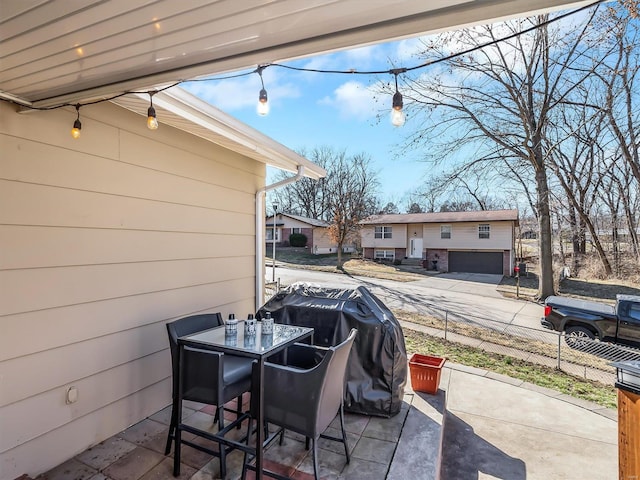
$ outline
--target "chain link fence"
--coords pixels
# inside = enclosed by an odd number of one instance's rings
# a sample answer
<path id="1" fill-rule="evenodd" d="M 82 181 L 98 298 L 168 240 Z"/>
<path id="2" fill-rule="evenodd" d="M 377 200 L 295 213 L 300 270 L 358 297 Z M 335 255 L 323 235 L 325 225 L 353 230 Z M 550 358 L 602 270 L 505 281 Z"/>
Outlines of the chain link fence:
<path id="1" fill-rule="evenodd" d="M 616 371 L 610 362 L 640 360 L 640 349 L 584 338 L 576 339 L 563 333 L 497 321 L 486 317 L 456 313 L 444 310 L 436 313 L 436 317 L 440 319 L 445 339 L 471 345 L 484 350 L 510 356 L 530 362 L 555 368 L 577 376 L 611 385 L 615 383 Z"/>
<path id="2" fill-rule="evenodd" d="M 616 370 L 610 362 L 640 360 L 640 349 L 584 338 L 576 339 L 559 332 L 498 321 L 487 317 L 430 308 L 428 327 L 423 326 L 422 330 L 445 339 L 537 364 L 559 369 L 573 375 L 611 385 L 615 384 Z M 265 288 L 265 302 L 280 290 L 281 285 L 279 281 L 266 283 Z"/>

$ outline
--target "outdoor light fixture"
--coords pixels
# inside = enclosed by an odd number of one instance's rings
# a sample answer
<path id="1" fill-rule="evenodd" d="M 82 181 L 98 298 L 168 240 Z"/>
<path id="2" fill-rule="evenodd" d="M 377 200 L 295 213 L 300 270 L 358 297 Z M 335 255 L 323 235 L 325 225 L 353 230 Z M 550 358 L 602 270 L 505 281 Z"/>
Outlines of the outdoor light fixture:
<path id="1" fill-rule="evenodd" d="M 264 89 L 264 84 L 262 75 L 262 71 L 267 67 L 259 65 L 256 71 L 259 75 L 262 87 L 259 93 L 259 100 L 257 106 L 257 113 L 262 116 L 266 116 L 269 112 L 269 108 L 267 92 L 265 88 Z"/>
<path id="2" fill-rule="evenodd" d="M 398 89 L 397 77 L 401 70 L 394 70 L 393 72 L 395 76 L 395 92 L 393 96 L 392 104 L 391 117 L 391 121 L 393 125 L 398 127 L 404 125 L 405 121 L 405 116 L 403 110 L 403 98 L 401 94 Z"/>
<path id="3" fill-rule="evenodd" d="M 76 120 L 74 122 L 73 127 L 71 131 L 71 135 L 74 139 L 78 139 L 80 137 L 82 125 L 79 119 L 79 114 L 80 104 L 76 105 L 77 116 Z"/>
<path id="4" fill-rule="evenodd" d="M 640 394 L 640 361 L 626 361 L 624 362 L 614 362 L 610 364 L 616 368 L 616 387 L 624 389 L 636 394 Z"/>
<path id="5" fill-rule="evenodd" d="M 151 130 L 156 130 L 158 127 L 158 122 L 155 109 L 153 106 L 153 95 L 157 92 L 149 92 L 150 98 L 150 106 L 148 109 L 147 127 Z"/>

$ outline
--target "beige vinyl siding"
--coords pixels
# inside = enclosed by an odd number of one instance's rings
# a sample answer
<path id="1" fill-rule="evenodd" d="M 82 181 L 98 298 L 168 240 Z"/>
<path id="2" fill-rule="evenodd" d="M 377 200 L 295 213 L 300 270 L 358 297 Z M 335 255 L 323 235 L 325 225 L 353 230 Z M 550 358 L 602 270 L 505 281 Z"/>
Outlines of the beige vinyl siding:
<path id="1" fill-rule="evenodd" d="M 392 238 L 375 238 L 375 225 L 366 225 L 361 230 L 362 245 L 368 248 L 393 249 L 394 248 L 407 248 L 407 224 L 386 224 L 384 226 L 392 226 Z"/>
<path id="2" fill-rule="evenodd" d="M 146 128 L 145 119 L 109 103 L 81 108 L 82 136 L 74 142 L 69 133 L 76 111 L 64 110 L 18 114 L 8 104 L 0 103 L 0 332 L 0 478 L 14 478 L 24 473 L 34 476 L 171 403 L 170 362 L 165 322 L 188 314 L 209 311 L 234 312 L 239 318 L 253 311 L 255 302 L 255 191 L 264 184 L 265 165 L 163 124 L 155 133 Z M 66 389 L 72 385 L 79 389 L 79 401 L 68 406 L 65 402 Z"/>
<path id="3" fill-rule="evenodd" d="M 328 229 L 323 227 L 318 227 L 313 229 L 313 239 L 314 243 L 313 248 L 314 253 L 324 254 L 325 253 L 337 253 L 337 243 L 331 240 Z"/>
<path id="4" fill-rule="evenodd" d="M 512 222 L 461 222 L 459 223 L 443 223 L 425 224 L 423 228 L 424 246 L 431 249 L 439 248 L 446 249 L 455 249 L 500 250 L 510 250 L 512 247 Z M 490 225 L 490 239 L 482 239 L 478 238 L 478 225 L 481 223 Z M 440 233 L 440 225 L 451 225 L 451 238 L 447 239 L 442 239 Z"/>

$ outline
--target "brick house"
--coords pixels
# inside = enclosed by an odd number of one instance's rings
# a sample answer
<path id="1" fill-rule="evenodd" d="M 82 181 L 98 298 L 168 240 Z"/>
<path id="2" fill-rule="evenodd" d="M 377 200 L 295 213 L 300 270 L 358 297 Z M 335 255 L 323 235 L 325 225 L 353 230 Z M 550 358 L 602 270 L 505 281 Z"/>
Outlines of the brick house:
<path id="1" fill-rule="evenodd" d="M 307 246 L 313 254 L 322 254 L 335 253 L 338 247 L 337 243 L 331 240 L 328 229 L 329 225 L 326 221 L 285 213 L 277 213 L 275 223 L 275 235 L 276 245 L 283 246 L 289 246 L 289 236 L 294 233 L 299 233 L 305 235 L 307 239 Z M 274 216 L 272 215 L 266 218 L 265 227 L 266 227 L 265 238 L 267 244 L 273 243 L 274 227 Z M 350 244 L 343 246 L 343 252 L 349 252 L 355 251 L 355 245 Z"/>

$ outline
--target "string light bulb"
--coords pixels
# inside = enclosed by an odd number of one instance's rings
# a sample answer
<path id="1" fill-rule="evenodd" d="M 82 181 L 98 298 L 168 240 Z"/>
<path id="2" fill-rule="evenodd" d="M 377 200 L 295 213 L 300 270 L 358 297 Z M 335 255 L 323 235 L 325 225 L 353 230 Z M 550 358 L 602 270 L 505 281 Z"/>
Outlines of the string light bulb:
<path id="1" fill-rule="evenodd" d="M 78 104 L 75 106 L 77 113 L 77 117 L 75 121 L 74 122 L 73 127 L 71 130 L 71 134 L 72 138 L 77 139 L 79 138 L 81 134 L 81 130 L 82 126 L 79 118 L 79 114 L 80 104 Z"/>
<path id="2" fill-rule="evenodd" d="M 403 99 L 402 94 L 398 91 L 398 76 L 399 70 L 394 70 L 393 72 L 395 76 L 395 92 L 392 99 L 391 122 L 392 124 L 397 127 L 404 125 L 405 121 L 405 115 L 403 111 Z"/>
<path id="3" fill-rule="evenodd" d="M 157 92 L 149 92 L 150 98 L 150 106 L 147 113 L 147 127 L 151 130 L 156 130 L 158 127 L 158 122 L 155 109 L 153 106 L 153 95 Z"/>
<path id="4" fill-rule="evenodd" d="M 262 76 L 262 72 L 266 66 L 258 66 L 256 71 L 260 78 L 262 88 L 259 93 L 259 99 L 257 105 L 257 113 L 262 116 L 268 115 L 270 109 L 268 101 L 267 91 L 264 87 L 263 77 Z"/>

